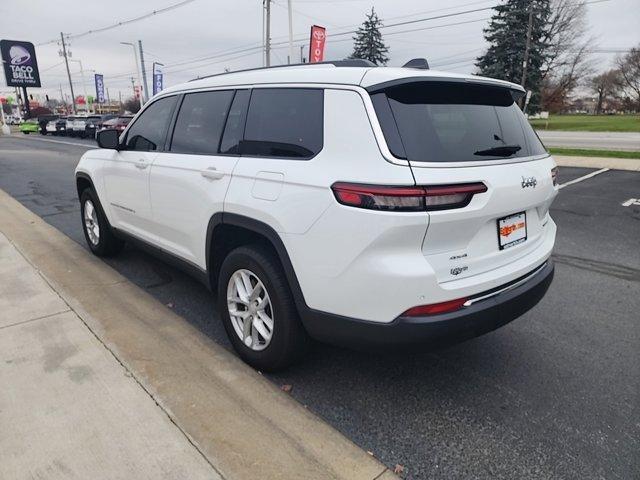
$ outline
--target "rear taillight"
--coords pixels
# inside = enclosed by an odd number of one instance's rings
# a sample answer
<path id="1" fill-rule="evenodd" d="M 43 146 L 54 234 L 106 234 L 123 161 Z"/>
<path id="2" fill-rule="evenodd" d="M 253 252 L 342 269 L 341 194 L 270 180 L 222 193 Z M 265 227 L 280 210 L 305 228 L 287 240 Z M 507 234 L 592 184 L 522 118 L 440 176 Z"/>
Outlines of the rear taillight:
<path id="1" fill-rule="evenodd" d="M 464 207 L 469 204 L 474 194 L 487 192 L 487 187 L 482 183 L 424 186 L 387 186 L 356 184 L 338 182 L 331 187 L 338 202 L 344 205 L 360 208 L 385 211 L 416 211 L 439 210 Z"/>
<path id="2" fill-rule="evenodd" d="M 559 171 L 558 167 L 555 167 L 551 169 L 551 174 L 553 185 L 556 186 L 558 185 L 558 175 Z"/>
<path id="3" fill-rule="evenodd" d="M 413 307 L 401 314 L 401 316 L 408 317 L 424 316 L 452 312 L 461 309 L 468 299 L 467 297 L 434 304 L 424 305 Z"/>

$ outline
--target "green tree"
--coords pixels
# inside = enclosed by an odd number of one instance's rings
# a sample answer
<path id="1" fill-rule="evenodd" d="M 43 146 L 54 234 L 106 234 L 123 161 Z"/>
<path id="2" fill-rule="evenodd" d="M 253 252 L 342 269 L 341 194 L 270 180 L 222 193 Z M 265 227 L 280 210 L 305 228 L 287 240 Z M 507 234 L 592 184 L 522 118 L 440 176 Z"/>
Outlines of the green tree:
<path id="1" fill-rule="evenodd" d="M 370 61 L 377 65 L 385 65 L 388 61 L 388 47 L 384 44 L 380 30 L 383 25 L 372 6 L 371 13 L 366 15 L 366 19 L 358 30 L 353 38 L 354 42 L 354 50 L 350 57 L 353 58 L 365 59 Z"/>
<path id="2" fill-rule="evenodd" d="M 530 42 L 526 73 L 524 81 L 524 88 L 533 91 L 528 110 L 535 112 L 540 109 L 540 93 L 543 76 L 543 66 L 545 62 L 548 48 L 547 37 L 547 32 L 551 10 L 550 0 L 508 0 L 497 6 L 488 26 L 484 31 L 485 40 L 489 43 L 489 47 L 485 53 L 477 59 L 476 65 L 481 75 L 507 80 L 518 84 L 522 82 L 523 70 L 529 25 L 529 12 L 532 16 Z"/>

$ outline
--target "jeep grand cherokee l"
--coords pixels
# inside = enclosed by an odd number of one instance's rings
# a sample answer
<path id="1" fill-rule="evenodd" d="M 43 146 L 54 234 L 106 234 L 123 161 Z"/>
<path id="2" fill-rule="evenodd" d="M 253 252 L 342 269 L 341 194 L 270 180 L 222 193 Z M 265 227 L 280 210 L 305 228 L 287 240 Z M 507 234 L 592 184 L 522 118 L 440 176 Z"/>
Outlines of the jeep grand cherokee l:
<path id="1" fill-rule="evenodd" d="M 77 166 L 76 178 L 85 235 L 90 249 L 97 255 L 115 255 L 126 241 L 143 246 L 191 272 L 217 294 L 221 318 L 233 346 L 245 361 L 263 371 L 283 368 L 303 353 L 309 337 L 342 345 L 380 347 L 469 338 L 497 328 L 532 308 L 544 295 L 553 277 L 552 250 L 557 230 L 548 210 L 557 192 L 555 163 L 521 113 L 517 103 L 525 93 L 520 86 L 499 80 L 412 68 L 378 68 L 358 60 L 228 73 L 200 79 L 165 90 L 151 100 L 122 133 L 105 129 L 97 135 L 101 149 L 86 152 Z"/>

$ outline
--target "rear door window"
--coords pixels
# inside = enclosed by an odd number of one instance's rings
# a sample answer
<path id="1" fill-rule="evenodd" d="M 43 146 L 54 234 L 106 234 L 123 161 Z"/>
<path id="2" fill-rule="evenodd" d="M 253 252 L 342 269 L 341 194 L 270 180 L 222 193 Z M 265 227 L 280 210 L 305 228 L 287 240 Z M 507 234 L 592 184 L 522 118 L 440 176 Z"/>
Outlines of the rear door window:
<path id="1" fill-rule="evenodd" d="M 504 88 L 464 83 L 428 82 L 416 82 L 389 88 L 382 93 L 374 94 L 374 105 L 390 149 L 395 156 L 418 162 L 462 162 L 516 158 L 547 153 L 515 102 L 510 90 Z"/>
<path id="2" fill-rule="evenodd" d="M 292 88 L 260 88 L 252 91 L 247 117 L 244 138 L 240 145 L 241 154 L 253 156 L 306 159 L 313 157 L 323 148 L 323 105 L 324 93 L 322 89 Z"/>
<path id="3" fill-rule="evenodd" d="M 186 94 L 180 108 L 173 133 L 170 150 L 176 153 L 213 154 L 217 153 L 228 110 L 234 93 L 231 89 L 224 91 L 215 91 Z"/>

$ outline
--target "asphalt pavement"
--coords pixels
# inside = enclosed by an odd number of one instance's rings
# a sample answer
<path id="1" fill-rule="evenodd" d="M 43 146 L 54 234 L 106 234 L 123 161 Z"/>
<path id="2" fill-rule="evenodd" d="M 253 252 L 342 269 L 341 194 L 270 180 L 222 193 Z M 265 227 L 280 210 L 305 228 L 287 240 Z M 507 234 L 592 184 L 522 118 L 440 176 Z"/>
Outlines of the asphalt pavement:
<path id="1" fill-rule="evenodd" d="M 636 132 L 616 132 L 556 131 L 536 130 L 546 147 L 559 147 L 589 149 L 619 150 L 628 151 L 640 151 L 640 133 Z"/>
<path id="2" fill-rule="evenodd" d="M 269 378 L 277 384 L 292 384 L 292 396 L 389 466 L 405 465 L 405 478 L 480 479 L 627 479 L 640 478 L 640 328 L 637 313 L 640 309 L 640 207 L 628 201 L 640 197 L 640 173 L 611 170 L 563 188 L 551 211 L 559 227 L 555 252 L 556 278 L 543 302 L 521 318 L 490 334 L 444 350 L 388 355 L 371 355 L 317 344 L 304 363 Z M 63 139 L 0 136 L 0 188 L 84 247 L 72 169 L 86 148 Z M 209 292 L 196 281 L 140 251 L 127 247 L 123 254 L 108 263 L 224 347 L 230 348 Z M 578 179 L 594 170 L 564 167 L 559 175 L 561 183 Z M 79 140 L 68 140 L 79 145 L 92 143 Z"/>

